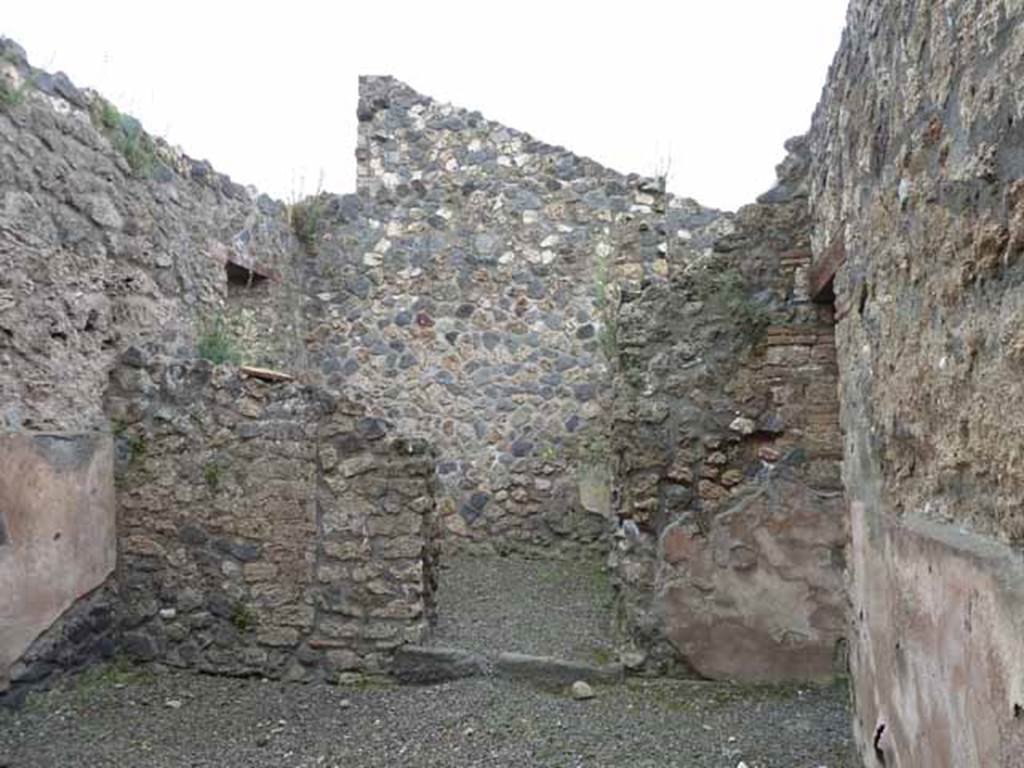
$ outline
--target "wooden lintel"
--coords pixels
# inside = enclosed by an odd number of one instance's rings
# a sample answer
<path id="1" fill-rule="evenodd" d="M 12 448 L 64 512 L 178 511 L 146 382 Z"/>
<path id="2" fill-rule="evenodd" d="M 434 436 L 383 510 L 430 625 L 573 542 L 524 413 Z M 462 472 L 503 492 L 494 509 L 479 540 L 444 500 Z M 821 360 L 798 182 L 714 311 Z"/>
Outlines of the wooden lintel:
<path id="1" fill-rule="evenodd" d="M 240 366 L 238 371 L 253 378 L 271 382 L 286 382 L 293 381 L 294 377 L 288 374 L 278 371 L 250 366 Z"/>

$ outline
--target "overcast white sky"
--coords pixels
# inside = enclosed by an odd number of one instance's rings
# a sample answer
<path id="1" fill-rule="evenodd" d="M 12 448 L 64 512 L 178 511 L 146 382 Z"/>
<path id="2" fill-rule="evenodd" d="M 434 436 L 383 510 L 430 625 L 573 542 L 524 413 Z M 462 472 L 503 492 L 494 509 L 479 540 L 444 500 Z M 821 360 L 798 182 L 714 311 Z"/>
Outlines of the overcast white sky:
<path id="1" fill-rule="evenodd" d="M 670 189 L 715 207 L 736 208 L 770 187 L 785 138 L 806 131 L 841 33 L 847 0 L 675 0 L 671 2 L 530 0 L 496 3 L 485 0 L 370 0 L 361 3 L 180 1 L 175 3 L 52 1 L 9 3 L 0 22 L 0 33 L 21 42 L 35 66 L 67 72 L 77 85 L 94 87 L 194 157 L 208 159 L 219 170 L 284 200 L 314 191 L 321 172 L 327 191 L 353 192 L 358 74 L 393 74 L 426 95 L 464 107 L 625 172 L 655 173 L 671 158 Z"/>

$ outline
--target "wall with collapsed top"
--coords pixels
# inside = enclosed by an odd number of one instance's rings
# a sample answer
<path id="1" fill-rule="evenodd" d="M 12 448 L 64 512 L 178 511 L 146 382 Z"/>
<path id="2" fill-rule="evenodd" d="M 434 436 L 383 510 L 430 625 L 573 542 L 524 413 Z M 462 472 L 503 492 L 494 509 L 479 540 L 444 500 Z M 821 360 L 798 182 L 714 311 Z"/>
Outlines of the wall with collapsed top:
<path id="1" fill-rule="evenodd" d="M 815 267 L 823 283 L 834 273 L 846 485 L 852 529 L 852 667 L 858 739 L 866 765 L 961 766 L 1019 765 L 1024 749 L 1024 567 L 1022 563 L 1024 468 L 1021 449 L 1024 329 L 1024 215 L 1021 66 L 1024 49 L 1024 9 L 1018 1 L 971 0 L 925 3 L 902 0 L 853 0 L 848 27 L 814 120 L 811 140 Z"/>
<path id="2" fill-rule="evenodd" d="M 299 248 L 283 205 L 252 193 L 144 132 L 138 123 L 93 92 L 80 90 L 63 74 L 53 75 L 31 67 L 17 44 L 0 38 L 0 446 L 5 468 L 0 509 L 0 615 L 0 689 L 39 682 L 54 672 L 111 654 L 117 633 L 116 600 L 108 578 L 114 566 L 116 508 L 112 454 L 125 448 L 103 409 L 110 373 L 124 353 L 154 350 L 185 359 L 207 354 L 242 362 L 288 367 L 301 360 L 300 303 L 294 296 L 293 253 Z"/>
<path id="3" fill-rule="evenodd" d="M 228 266 L 260 265 L 253 281 L 260 284 L 261 273 L 277 275 L 276 285 L 287 286 L 295 242 L 283 205 L 251 194 L 201 161 L 193 160 L 144 133 L 139 125 L 96 94 L 78 89 L 62 75 L 52 76 L 29 67 L 21 50 L 5 39 L 0 50 L 0 68 L 5 88 L 22 89 L 0 109 L 0 224 L 3 234 L 0 244 L 0 340 L 5 357 L 0 373 L 3 425 L 6 430 L 92 430 L 105 425 L 102 401 L 110 367 L 125 348 L 151 343 L 180 356 L 196 355 L 198 339 L 219 316 L 230 325 L 222 305 L 228 290 Z M 301 357 L 297 301 L 283 294 L 278 301 L 263 301 L 259 320 L 246 314 L 252 339 L 238 338 L 238 349 L 270 344 L 274 351 L 245 352 L 246 363 L 283 363 Z"/>
<path id="4" fill-rule="evenodd" d="M 391 78 L 375 77 L 360 79 L 358 167 L 359 195 L 342 197 L 323 196 L 303 206 L 310 225 L 306 288 L 311 362 L 327 385 L 348 387 L 404 431 L 430 435 L 440 450 L 438 472 L 445 491 L 445 523 L 457 546 L 550 553 L 606 548 L 610 529 L 610 453 L 606 437 L 611 387 L 608 360 L 615 355 L 615 317 L 619 288 L 666 276 L 669 217 L 682 232 L 714 216 L 694 203 L 665 196 L 656 180 L 620 174 L 470 112 L 433 101 Z"/>
<path id="5" fill-rule="evenodd" d="M 831 678 L 842 667 L 846 609 L 842 581 L 846 532 L 841 500 L 835 359 L 831 305 L 812 302 L 807 290 L 807 268 L 810 264 L 806 140 L 793 139 L 776 187 L 755 204 L 717 219 L 709 245 L 681 248 L 669 264 L 670 281 L 626 294 L 619 313 L 619 354 L 616 368 L 612 443 L 617 461 L 618 513 L 625 521 L 612 557 L 626 631 L 651 666 L 717 678 L 769 681 Z"/>
<path id="6" fill-rule="evenodd" d="M 431 613 L 437 528 L 433 490 L 434 459 L 425 442 L 396 439 L 385 424 L 343 398 L 290 382 L 267 382 L 202 361 L 184 363 L 158 359 L 134 360 L 115 371 L 107 405 L 126 447 L 117 469 L 120 558 L 118 569 L 124 649 L 137 659 L 219 673 L 260 675 L 298 680 L 334 678 L 347 671 L 385 672 L 394 647 L 421 639 Z"/>
<path id="7" fill-rule="evenodd" d="M 1010 405 L 1021 395 L 1021 106 L 1018 91 L 1022 9 L 1012 0 L 852 0 L 847 31 L 809 134 L 806 155 L 810 218 L 786 168 L 779 190 L 732 218 L 662 194 L 656 182 L 617 174 L 381 78 L 364 80 L 360 100 L 359 196 L 317 198 L 295 238 L 281 208 L 155 141 L 63 77 L 29 70 L 20 51 L 3 41 L 0 165 L 0 410 L 5 428 L 28 440 L 44 430 L 86 434 L 106 426 L 102 394 L 118 359 L 145 370 L 156 351 L 192 358 L 217 312 L 257 363 L 312 368 L 321 384 L 349 387 L 376 414 L 440 439 L 446 528 L 468 540 L 501 549 L 547 549 L 596 543 L 615 512 L 631 522 L 616 558 L 636 642 L 679 651 L 696 670 L 732 676 L 737 670 L 687 644 L 707 629 L 705 649 L 750 636 L 789 658 L 811 641 L 817 671 L 837 633 L 834 575 L 842 568 L 834 522 L 828 311 L 809 307 L 801 285 L 824 301 L 834 294 L 845 484 L 853 537 L 850 560 L 856 729 L 867 765 L 1011 765 L 1022 747 L 1020 417 Z M 237 626 L 197 604 L 184 613 L 142 599 L 137 649 L 177 654 L 208 627 Z M 225 515 L 224 534 L 169 547 L 179 530 L 156 531 L 164 569 L 181 548 L 207 582 L 217 562 L 233 595 L 263 597 L 240 557 L 210 542 L 241 535 Z M 290 640 L 252 663 L 282 673 L 303 663 L 313 628 L 280 623 L 267 603 L 266 626 Z M 776 578 L 792 582 L 787 562 L 799 569 L 783 614 L 806 622 L 762 622 Z M 73 626 L 105 629 L 104 607 L 91 604 Z M 157 476 L 135 486 L 180 504 Z M 43 653 L 17 671 L 31 679 L 52 662 Z M 731 637 L 713 634 L 715 611 L 727 612 Z M 132 436 L 120 435 L 121 458 L 132 456 Z M 185 438 L 160 425 L 159 440 Z M 731 625 L 750 613 L 760 625 Z M 808 236 L 815 260 L 806 274 Z"/>

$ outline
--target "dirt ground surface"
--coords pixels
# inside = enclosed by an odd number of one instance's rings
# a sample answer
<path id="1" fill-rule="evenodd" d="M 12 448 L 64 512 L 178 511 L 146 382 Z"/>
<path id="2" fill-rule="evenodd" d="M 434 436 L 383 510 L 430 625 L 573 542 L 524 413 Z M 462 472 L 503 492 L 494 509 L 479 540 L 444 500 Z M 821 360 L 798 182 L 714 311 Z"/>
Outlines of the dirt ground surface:
<path id="1" fill-rule="evenodd" d="M 431 637 L 431 644 L 454 647 L 489 655 L 507 651 L 603 665 L 617 659 L 613 609 L 614 596 L 609 579 L 598 559 L 572 561 L 463 556 L 444 559 L 437 594 L 437 625 Z"/>
<path id="2" fill-rule="evenodd" d="M 0 711 L 0 767 L 14 768 L 324 768 L 509 766 L 679 768 L 788 768 L 852 768 L 847 695 L 843 687 L 749 687 L 681 681 L 632 679 L 623 685 L 598 689 L 596 698 L 584 701 L 486 677 L 427 687 L 306 685 L 147 671 L 111 666 L 88 671 L 60 689 L 31 695 L 21 711 Z"/>

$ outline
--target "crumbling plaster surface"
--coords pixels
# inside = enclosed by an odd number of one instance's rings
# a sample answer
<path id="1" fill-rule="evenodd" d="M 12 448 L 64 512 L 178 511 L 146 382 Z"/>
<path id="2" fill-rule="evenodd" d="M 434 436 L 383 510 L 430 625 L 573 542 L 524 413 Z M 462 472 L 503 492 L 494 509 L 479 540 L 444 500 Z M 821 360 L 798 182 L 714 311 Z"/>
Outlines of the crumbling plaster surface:
<path id="1" fill-rule="evenodd" d="M 887 756 L 887 766 L 1024 766 L 1024 657 L 1021 653 L 1021 639 L 1024 635 L 1024 565 L 1020 553 L 988 538 L 924 520 L 870 522 L 863 501 L 852 504 L 854 591 L 851 598 L 859 613 L 855 626 L 853 695 L 858 708 L 854 728 L 867 765 L 877 765 L 877 753 Z"/>
<path id="2" fill-rule="evenodd" d="M 66 435 L 50 434 L 0 436 L 0 510 L 6 535 L 0 543 L 0 690 L 6 688 L 10 669 L 37 636 L 44 632 L 77 600 L 99 586 L 114 569 L 116 555 L 112 441 L 108 434 Z"/>
<path id="3" fill-rule="evenodd" d="M 686 522 L 670 527 L 661 539 L 666 570 L 684 567 L 663 578 L 657 602 L 663 612 L 666 635 L 683 658 L 696 672 L 707 678 L 766 682 L 832 680 L 846 624 L 842 574 L 835 555 L 845 546 L 846 532 L 839 492 L 819 493 L 792 478 L 771 480 L 718 516 L 708 535 Z"/>

